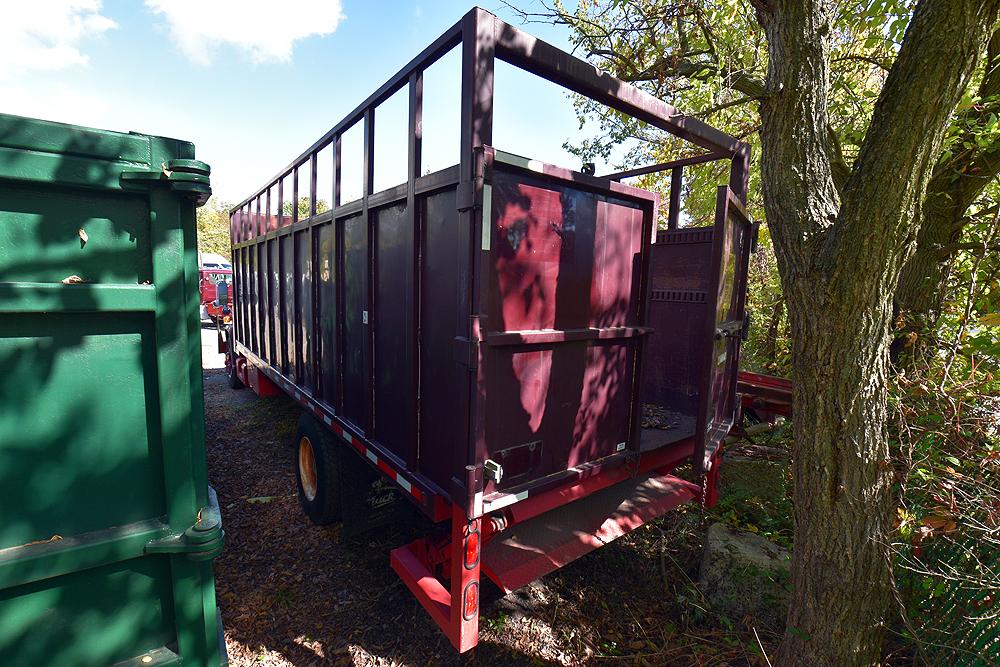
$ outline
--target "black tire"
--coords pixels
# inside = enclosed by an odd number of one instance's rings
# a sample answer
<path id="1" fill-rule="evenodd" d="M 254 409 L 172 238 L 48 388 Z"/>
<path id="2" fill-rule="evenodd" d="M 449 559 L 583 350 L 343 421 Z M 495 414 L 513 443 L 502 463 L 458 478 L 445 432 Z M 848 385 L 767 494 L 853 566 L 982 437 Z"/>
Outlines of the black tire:
<path id="1" fill-rule="evenodd" d="M 243 389 L 244 385 L 238 376 L 237 369 L 236 359 L 230 356 L 228 367 L 229 372 L 228 377 L 228 386 L 232 389 L 236 390 Z"/>
<path id="2" fill-rule="evenodd" d="M 295 467 L 299 502 L 303 510 L 312 522 L 317 525 L 326 525 L 338 522 L 342 519 L 340 464 L 341 447 L 332 434 L 328 433 L 309 413 L 303 413 L 299 421 L 293 453 L 293 463 Z"/>

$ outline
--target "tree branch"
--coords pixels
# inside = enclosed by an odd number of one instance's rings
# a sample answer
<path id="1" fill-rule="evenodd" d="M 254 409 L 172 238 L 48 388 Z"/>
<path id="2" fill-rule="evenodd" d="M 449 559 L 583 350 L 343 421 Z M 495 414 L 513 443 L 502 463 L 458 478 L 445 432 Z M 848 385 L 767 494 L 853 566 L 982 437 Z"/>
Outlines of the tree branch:
<path id="1" fill-rule="evenodd" d="M 984 42 L 995 24 L 1000 6 L 1000 0 L 919 0 L 898 56 L 889 73 L 876 105 L 871 123 L 844 191 L 844 198 L 838 219 L 840 229 L 824 260 L 824 264 L 847 281 L 846 271 L 858 268 L 838 270 L 844 258 L 862 252 L 868 254 L 863 265 L 880 267 L 883 276 L 896 276 L 907 253 L 901 251 L 912 242 L 917 230 L 918 213 L 941 146 L 947 122 L 976 67 Z M 879 240 L 870 244 L 858 243 L 865 238 Z"/>
<path id="2" fill-rule="evenodd" d="M 862 55 L 844 55 L 831 60 L 832 63 L 847 61 L 862 61 L 876 66 L 887 72 L 890 70 L 890 66 L 884 62 L 876 58 Z"/>

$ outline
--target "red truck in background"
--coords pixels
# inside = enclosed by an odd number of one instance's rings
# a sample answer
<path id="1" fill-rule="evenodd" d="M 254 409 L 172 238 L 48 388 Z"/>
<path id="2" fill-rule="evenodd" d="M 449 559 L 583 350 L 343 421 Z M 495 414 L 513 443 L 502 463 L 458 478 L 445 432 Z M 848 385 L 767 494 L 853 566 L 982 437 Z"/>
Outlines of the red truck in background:
<path id="1" fill-rule="evenodd" d="M 227 324 L 231 321 L 232 291 L 233 272 L 231 266 L 227 266 L 221 263 L 215 264 L 201 263 L 199 268 L 200 316 L 202 320 L 209 320 L 214 324 L 222 323 Z M 219 283 L 226 285 L 222 299 L 219 298 Z"/>

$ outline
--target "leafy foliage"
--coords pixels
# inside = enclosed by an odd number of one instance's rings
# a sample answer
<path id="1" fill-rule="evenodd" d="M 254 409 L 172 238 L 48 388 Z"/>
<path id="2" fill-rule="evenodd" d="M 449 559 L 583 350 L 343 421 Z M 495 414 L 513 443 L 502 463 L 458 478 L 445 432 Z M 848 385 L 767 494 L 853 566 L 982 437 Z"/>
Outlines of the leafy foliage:
<path id="1" fill-rule="evenodd" d="M 310 217 L 310 199 L 307 195 L 298 198 L 297 207 L 298 220 L 302 220 Z M 320 197 L 316 203 L 317 214 L 324 213 L 330 209 L 329 203 Z M 292 216 L 292 202 L 288 201 L 282 203 L 282 212 L 284 216 Z"/>
<path id="2" fill-rule="evenodd" d="M 230 205 L 212 196 L 205 205 L 197 209 L 197 244 L 199 252 L 207 252 L 216 253 L 228 258 L 230 257 L 230 222 L 229 213 Z"/>

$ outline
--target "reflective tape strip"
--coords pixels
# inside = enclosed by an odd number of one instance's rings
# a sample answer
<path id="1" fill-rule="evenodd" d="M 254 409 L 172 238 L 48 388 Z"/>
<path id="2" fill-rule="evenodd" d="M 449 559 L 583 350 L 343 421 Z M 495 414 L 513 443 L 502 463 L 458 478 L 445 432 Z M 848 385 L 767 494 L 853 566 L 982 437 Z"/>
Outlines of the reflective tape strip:
<path id="1" fill-rule="evenodd" d="M 329 427 L 362 455 L 372 462 L 377 468 L 398 484 L 405 491 L 410 494 L 419 502 L 423 502 L 426 496 L 422 491 L 376 455 L 373 451 L 362 445 L 360 441 L 348 432 L 314 401 L 297 390 L 295 386 L 276 373 L 268 366 L 261 367 L 275 384 L 286 389 L 296 400 L 314 413 L 317 417 L 321 417 L 325 425 Z"/>

